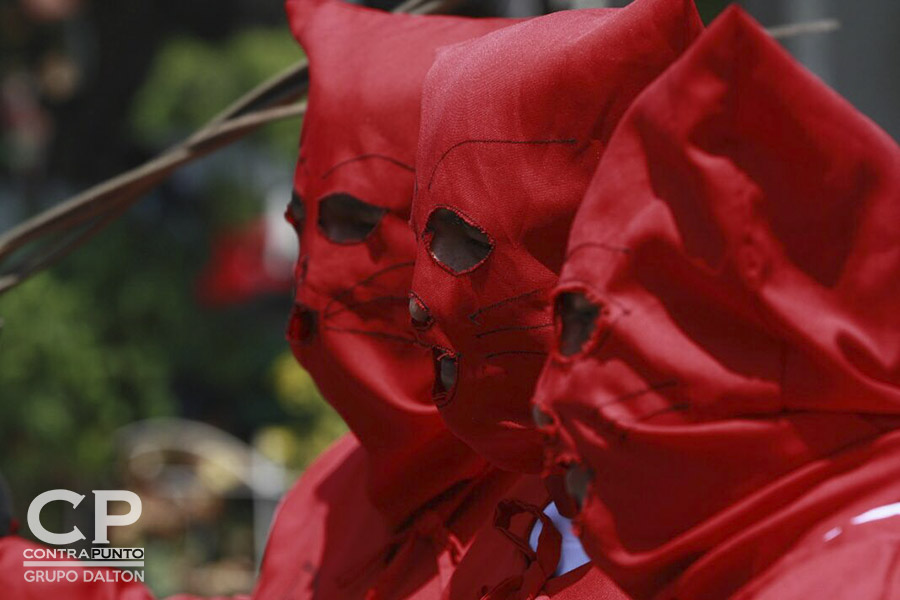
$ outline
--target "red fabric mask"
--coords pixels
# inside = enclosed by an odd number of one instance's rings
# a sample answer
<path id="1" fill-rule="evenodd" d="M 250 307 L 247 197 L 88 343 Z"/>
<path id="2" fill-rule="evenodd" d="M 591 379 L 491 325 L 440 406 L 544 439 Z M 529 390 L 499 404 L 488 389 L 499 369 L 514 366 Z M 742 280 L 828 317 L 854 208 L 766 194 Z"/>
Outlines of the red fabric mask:
<path id="1" fill-rule="evenodd" d="M 514 471 L 538 472 L 541 459 L 540 437 L 531 422 L 529 400 L 552 333 L 548 297 L 560 269 L 571 219 L 616 123 L 638 92 L 670 64 L 700 32 L 702 25 L 690 0 L 639 0 L 623 9 L 563 12 L 541 17 L 443 51 L 428 76 L 423 97 L 423 118 L 417 160 L 417 189 L 411 224 L 419 238 L 412 292 L 411 316 L 422 340 L 434 346 L 433 397 L 450 429 L 497 466 Z"/>
<path id="2" fill-rule="evenodd" d="M 296 272 L 296 301 L 287 334 L 296 357 L 314 378 L 322 393 L 343 417 L 369 454 L 371 499 L 396 526 L 429 499 L 483 470 L 486 464 L 447 431 L 431 402 L 431 352 L 408 332 L 407 298 L 416 244 L 407 224 L 414 180 L 413 169 L 422 83 L 438 46 L 477 36 L 502 26 L 508 21 L 395 15 L 332 1 L 288 0 L 287 9 L 292 30 L 309 56 L 311 84 L 295 181 L 295 196 L 287 215 L 299 233 L 301 250 Z"/>
<path id="3" fill-rule="evenodd" d="M 725 598 L 790 547 L 807 526 L 864 489 L 900 483 L 900 451 L 888 432 L 900 426 L 900 153 L 890 138 L 795 62 L 737 7 L 719 18 L 695 45 L 635 102 L 612 139 L 574 223 L 556 297 L 559 342 L 541 378 L 534 400 L 547 431 L 553 461 L 563 464 L 582 463 L 570 471 L 570 485 L 584 503 L 577 521 L 587 552 L 629 592 L 639 598 L 653 597 L 693 562 L 707 573 L 691 588 L 679 582 L 671 595 L 682 598 Z M 879 454 L 894 465 L 871 477 L 855 470 Z M 736 553 L 712 569 L 711 551 Z M 851 472 L 838 485 L 833 478 Z"/>

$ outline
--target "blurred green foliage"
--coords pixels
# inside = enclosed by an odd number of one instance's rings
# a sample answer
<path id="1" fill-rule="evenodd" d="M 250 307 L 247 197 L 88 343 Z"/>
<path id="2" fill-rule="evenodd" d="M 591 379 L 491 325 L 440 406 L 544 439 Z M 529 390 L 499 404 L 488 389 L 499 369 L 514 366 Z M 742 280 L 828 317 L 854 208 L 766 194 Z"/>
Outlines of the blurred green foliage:
<path id="1" fill-rule="evenodd" d="M 138 417 L 171 413 L 174 407 L 168 388 L 167 366 L 155 348 L 145 347 L 142 341 L 108 335 L 108 296 L 91 294 L 83 285 L 68 285 L 52 274 L 45 274 L 28 282 L 15 291 L 0 298 L 0 314 L 4 315 L 5 325 L 0 344 L 0 374 L 4 401 L 0 403 L 0 439 L 3 445 L 4 471 L 13 485 L 20 502 L 53 483 L 73 483 L 83 475 L 94 476 L 108 472 L 112 462 L 111 433 L 120 426 Z"/>
<path id="2" fill-rule="evenodd" d="M 173 37 L 160 51 L 149 76 L 135 102 L 132 119 L 136 136 L 149 144 L 162 145 L 178 139 L 199 126 L 265 79 L 279 72 L 302 58 L 302 51 L 286 28 L 249 30 L 240 33 L 222 43 L 216 44 L 190 37 Z M 297 119 L 265 127 L 257 139 L 283 155 L 292 156 L 296 154 L 298 135 Z"/>
<path id="3" fill-rule="evenodd" d="M 270 458 L 296 471 L 301 470 L 333 441 L 348 430 L 346 425 L 321 397 L 311 376 L 304 370 L 298 367 L 290 352 L 286 352 L 275 360 L 270 371 L 270 376 L 279 404 L 291 418 L 282 424 L 270 426 L 259 431 L 255 440 L 260 450 Z"/>
<path id="4" fill-rule="evenodd" d="M 88 489 L 114 481 L 117 468 L 113 435 L 118 428 L 136 420 L 159 416 L 184 416 L 210 422 L 250 442 L 258 440 L 264 451 L 299 471 L 345 428 L 336 413 L 323 401 L 311 380 L 286 352 L 283 331 L 289 307 L 288 298 L 262 300 L 243 306 L 211 308 L 198 305 L 195 293 L 197 276 L 209 258 L 209 248 L 220 229 L 258 216 L 266 190 L 231 158 L 209 158 L 180 190 L 164 187 L 59 266 L 0 297 L 0 316 L 5 322 L 0 341 L 0 469 L 11 482 L 20 512 L 37 493 L 56 487 Z M 248 30 L 220 43 L 176 36 L 160 49 L 150 75 L 132 106 L 132 132 L 151 152 L 185 136 L 265 78 L 295 63 L 302 53 L 285 28 Z M 299 118 L 268 126 L 241 142 L 239 160 L 249 157 L 290 179 L 296 154 Z"/>

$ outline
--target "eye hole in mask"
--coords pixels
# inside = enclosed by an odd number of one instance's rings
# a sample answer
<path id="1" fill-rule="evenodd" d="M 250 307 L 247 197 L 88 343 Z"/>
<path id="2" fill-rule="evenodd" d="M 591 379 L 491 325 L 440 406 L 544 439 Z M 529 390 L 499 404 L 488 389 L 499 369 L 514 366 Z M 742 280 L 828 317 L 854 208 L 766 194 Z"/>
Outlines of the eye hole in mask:
<path id="1" fill-rule="evenodd" d="M 582 508 L 586 500 L 589 486 L 593 477 L 592 471 L 580 465 L 573 465 L 567 468 L 565 476 L 565 487 L 567 492 L 574 500 L 579 510 Z"/>
<path id="2" fill-rule="evenodd" d="M 486 233 L 467 222 L 454 212 L 445 208 L 437 208 L 429 217 L 425 230 L 430 238 L 428 243 L 430 252 L 435 260 L 453 272 L 459 274 L 473 269 L 486 259 L 493 247 Z"/>
<path id="3" fill-rule="evenodd" d="M 344 193 L 337 193 L 328 196 L 320 202 L 319 209 L 318 225 L 324 236 L 334 242 L 344 244 L 358 243 L 364 241 L 372 232 L 381 220 L 387 210 L 362 201 L 351 195 Z"/>
<path id="4" fill-rule="evenodd" d="M 594 304 L 583 294 L 575 292 L 567 292 L 559 295 L 556 302 L 556 313 L 559 335 L 559 352 L 564 356 L 573 356 L 582 350 L 596 329 L 600 308 Z"/>
<path id="5" fill-rule="evenodd" d="M 301 196 L 295 191 L 293 191 L 290 202 L 286 211 L 285 216 L 286 220 L 294 226 L 295 230 L 299 233 L 302 229 L 305 219 L 306 214 L 305 207 Z"/>

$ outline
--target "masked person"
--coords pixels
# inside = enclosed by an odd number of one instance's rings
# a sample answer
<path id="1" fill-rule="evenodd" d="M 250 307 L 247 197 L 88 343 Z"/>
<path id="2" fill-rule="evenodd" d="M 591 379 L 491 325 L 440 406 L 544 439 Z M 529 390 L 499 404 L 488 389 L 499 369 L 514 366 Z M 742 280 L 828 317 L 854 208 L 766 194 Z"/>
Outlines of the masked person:
<path id="1" fill-rule="evenodd" d="M 612 139 L 573 226 L 565 265 L 556 292 L 558 338 L 535 397 L 553 460 L 569 467 L 569 487 L 582 506 L 575 522 L 590 557 L 636 598 L 778 600 L 821 598 L 868 600 L 899 597 L 900 589 L 900 303 L 900 147 L 791 58 L 736 6 L 719 18 L 690 50 L 635 102 Z"/>
<path id="2" fill-rule="evenodd" d="M 287 334 L 295 353 L 352 431 L 310 466 L 279 507 L 253 596 L 255 600 L 432 598 L 439 595 L 472 533 L 492 514 L 498 496 L 516 477 L 492 468 L 447 431 L 430 399 L 431 352 L 408 333 L 407 295 L 416 245 L 408 226 L 422 82 L 439 46 L 478 36 L 509 23 L 502 20 L 394 15 L 333 0 L 289 0 L 286 6 L 292 30 L 309 56 L 310 90 L 296 175 L 295 194 L 286 214 L 301 238 L 295 305 Z M 114 586 L 84 589 L 85 599 L 119 598 Z M 72 583 L 51 597 L 81 598 Z"/>
<path id="3" fill-rule="evenodd" d="M 625 8 L 598 12 L 573 11 L 540 17 L 441 51 L 427 78 L 422 103 L 422 123 L 416 162 L 416 187 L 411 223 L 419 241 L 409 307 L 416 338 L 431 347 L 433 363 L 430 373 L 432 398 L 449 428 L 495 466 L 526 475 L 499 505 L 494 527 L 485 527 L 460 565 L 447 595 L 452 598 L 532 598 L 539 594 L 577 598 L 601 594 L 602 584 L 578 578 L 591 570 L 578 543 L 541 482 L 542 440 L 531 419 L 530 399 L 553 333 L 548 298 L 562 265 L 569 226 L 617 122 L 638 93 L 679 56 L 703 28 L 692 3 L 684 0 L 638 0 Z"/>
<path id="4" fill-rule="evenodd" d="M 411 279 L 416 241 L 407 226 L 414 181 L 414 163 L 423 80 L 439 46 L 478 36 L 510 23 L 504 20 L 391 14 L 334 1 L 287 0 L 291 28 L 310 59 L 310 88 L 295 178 L 295 193 L 286 214 L 301 240 L 294 303 L 287 334 L 294 353 L 353 431 L 311 467 L 280 507 L 254 598 L 432 598 L 439 595 L 472 533 L 491 515 L 498 496 L 515 477 L 491 468 L 446 429 L 430 400 L 431 350 L 408 333 L 407 293 Z"/>
<path id="5" fill-rule="evenodd" d="M 502 20 L 394 15 L 334 1 L 288 0 L 287 7 L 291 28 L 308 54 L 310 65 L 309 105 L 304 124 L 294 197 L 286 214 L 301 238 L 301 254 L 297 264 L 296 300 L 287 335 L 297 356 L 353 431 L 316 461 L 284 499 L 274 523 L 253 598 L 258 600 L 431 598 L 438 596 L 470 536 L 492 515 L 498 496 L 516 477 L 494 469 L 446 430 L 430 399 L 431 352 L 408 333 L 407 295 L 416 245 L 408 226 L 422 82 L 439 46 L 478 36 L 510 23 Z"/>

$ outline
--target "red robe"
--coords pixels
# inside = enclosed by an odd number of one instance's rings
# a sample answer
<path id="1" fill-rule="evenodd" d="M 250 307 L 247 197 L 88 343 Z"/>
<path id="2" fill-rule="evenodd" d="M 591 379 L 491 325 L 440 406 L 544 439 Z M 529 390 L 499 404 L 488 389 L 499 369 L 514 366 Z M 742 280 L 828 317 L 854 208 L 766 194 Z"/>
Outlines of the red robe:
<path id="1" fill-rule="evenodd" d="M 567 230 L 616 123 L 637 94 L 679 56 L 703 28 L 692 3 L 681 0 L 638 0 L 624 9 L 559 13 L 533 19 L 443 50 L 428 75 L 423 96 L 422 125 L 416 162 L 417 189 L 411 223 L 419 239 L 412 290 L 414 323 L 418 339 L 433 347 L 433 397 L 449 427 L 492 463 L 515 472 L 539 472 L 541 465 L 541 438 L 531 423 L 530 398 L 550 338 L 548 294 L 562 266 Z M 587 565 L 555 578 L 561 536 L 546 520 L 544 509 L 551 498 L 537 475 L 525 475 L 498 506 L 494 524 L 479 531 L 444 592 L 447 599 L 618 598 L 623 595 L 598 568 Z M 440 257 L 442 241 L 429 220 L 441 210 L 455 215 L 457 232 L 463 239 L 462 256 L 491 244 L 487 254 L 456 270 Z M 453 357 L 458 367 L 455 385 L 447 390 L 442 381 L 442 358 Z M 535 552 L 526 542 L 537 519 L 544 521 L 544 533 Z"/>
<path id="2" fill-rule="evenodd" d="M 686 54 L 638 98 L 615 133 L 573 226 L 557 294 L 580 294 L 595 306 L 591 333 L 575 353 L 553 350 L 535 399 L 545 414 L 551 458 L 573 474 L 590 473 L 587 487 L 570 486 L 584 501 L 576 521 L 587 552 L 635 598 L 778 600 L 821 598 L 881 599 L 900 595 L 900 527 L 896 503 L 900 497 L 900 150 L 894 141 L 799 65 L 737 7 L 721 16 Z M 573 314 L 559 310 L 560 335 L 565 339 Z"/>
<path id="3" fill-rule="evenodd" d="M 438 48 L 507 26 L 508 21 L 389 14 L 336 1 L 288 0 L 287 7 L 291 28 L 309 57 L 310 88 L 295 177 L 294 198 L 286 213 L 300 239 L 293 309 L 287 335 L 295 355 L 354 432 L 315 464 L 285 499 L 276 519 L 255 598 L 261 600 L 315 598 L 438 598 L 474 531 L 489 519 L 500 493 L 513 482 L 514 476 L 493 469 L 447 430 L 429 397 L 431 381 L 431 352 L 408 332 L 407 300 L 415 242 L 407 224 L 414 180 L 413 171 L 422 83 Z"/>

